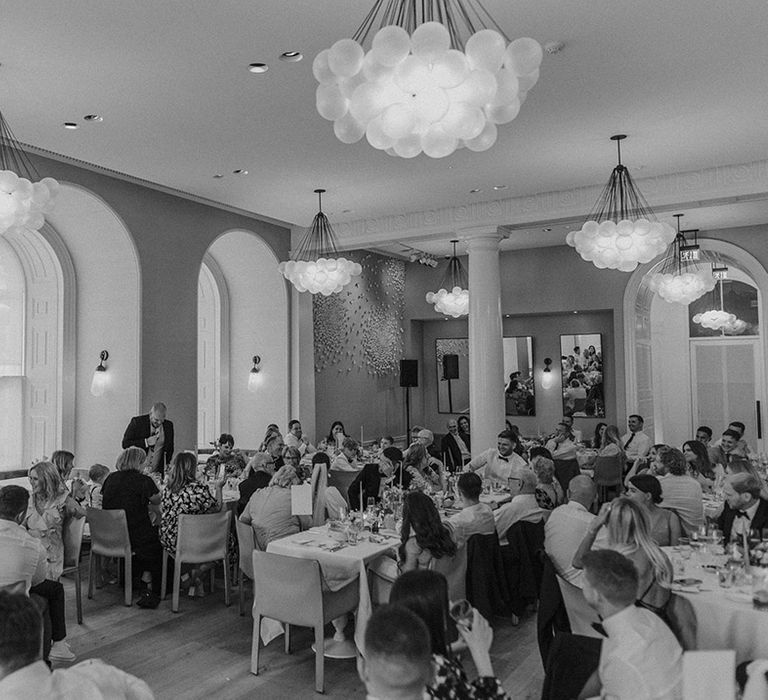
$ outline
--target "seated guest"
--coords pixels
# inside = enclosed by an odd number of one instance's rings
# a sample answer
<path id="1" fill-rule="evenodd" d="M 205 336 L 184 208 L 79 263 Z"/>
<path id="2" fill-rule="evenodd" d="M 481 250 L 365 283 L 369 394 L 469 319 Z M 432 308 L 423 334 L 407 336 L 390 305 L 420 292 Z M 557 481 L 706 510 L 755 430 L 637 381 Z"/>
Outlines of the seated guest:
<path id="1" fill-rule="evenodd" d="M 178 531 L 178 517 L 183 514 L 197 515 L 220 511 L 223 502 L 222 489 L 225 479 L 216 480 L 216 498 L 212 495 L 207 484 L 196 480 L 197 459 L 193 452 L 178 452 L 174 457 L 168 470 L 165 487 L 162 493 L 161 506 L 160 540 L 163 547 L 168 553 L 175 555 Z M 198 593 L 202 593 L 202 586 L 198 578 L 206 569 L 198 564 L 188 577 L 182 577 L 182 585 L 195 585 Z"/>
<path id="2" fill-rule="evenodd" d="M 709 453 L 705 445 L 697 440 L 684 442 L 682 451 L 691 476 L 697 480 L 701 485 L 703 490 L 712 491 L 716 484 L 720 484 L 725 476 L 724 468 L 720 464 L 712 465 L 709 457 Z"/>
<path id="3" fill-rule="evenodd" d="M 655 468 L 656 475 L 661 485 L 663 498 L 661 507 L 674 510 L 680 518 L 684 531 L 688 534 L 695 531 L 705 523 L 703 508 L 703 496 L 701 486 L 697 480 L 688 475 L 686 463 L 681 451 L 675 448 L 667 447 L 658 450 Z"/>
<path id="4" fill-rule="evenodd" d="M 558 423 L 554 436 L 547 441 L 545 446 L 555 460 L 575 460 L 577 448 L 575 439 L 567 423 L 565 421 Z"/>
<path id="5" fill-rule="evenodd" d="M 296 470 L 290 466 L 283 466 L 273 476 L 268 487 L 255 491 L 239 519 L 253 528 L 258 547 L 262 550 L 266 550 L 268 544 L 273 540 L 308 529 L 312 524 L 312 517 L 303 515 L 299 516 L 292 515 L 291 496 L 291 486 L 300 484 Z"/>
<path id="6" fill-rule="evenodd" d="M 329 433 L 326 439 L 329 450 L 341 449 L 341 444 L 347 435 L 343 423 L 340 421 L 334 421 L 331 426 Z"/>
<path id="7" fill-rule="evenodd" d="M 607 537 L 604 547 L 618 552 L 632 561 L 638 571 L 638 584 L 635 596 L 638 604 L 666 619 L 667 615 L 666 610 L 671 597 L 672 567 L 668 558 L 651 538 L 648 517 L 642 507 L 627 497 L 620 497 L 609 503 L 604 504 L 598 515 L 590 524 L 583 540 L 574 557 L 573 566 L 577 568 L 583 568 L 583 558 L 593 547 L 601 527 L 605 525 Z"/>
<path id="8" fill-rule="evenodd" d="M 565 503 L 565 495 L 559 482 L 555 477 L 555 466 L 553 461 L 543 456 L 539 455 L 531 459 L 530 466 L 536 475 L 537 479 L 535 494 L 537 502 L 542 509 L 550 511 Z"/>
<path id="9" fill-rule="evenodd" d="M 42 619 L 33 602 L 24 595 L 0 592 L 0 697 L 9 700 L 28 698 L 36 700 L 62 700 L 80 698 L 91 700 L 150 700 L 154 697 L 148 686 L 141 680 L 95 659 L 90 659 L 69 668 L 51 671 L 41 659 Z"/>
<path id="10" fill-rule="evenodd" d="M 579 475 L 570 480 L 568 491 L 568 502 L 554 509 L 545 524 L 545 550 L 550 558 L 557 574 L 570 583 L 578 587 L 583 587 L 582 571 L 573 566 L 573 559 L 590 525 L 596 516 L 590 511 L 596 500 L 597 490 L 591 478 L 586 475 Z M 597 546 L 603 546 L 608 536 L 602 530 Z"/>
<path id="11" fill-rule="evenodd" d="M 434 434 L 430 429 L 423 428 L 418 432 L 416 440 L 419 443 L 424 447 L 430 457 L 430 464 L 438 465 L 442 466 L 441 455 L 438 449 L 434 444 Z"/>
<path id="12" fill-rule="evenodd" d="M 682 688 L 682 648 L 668 626 L 655 614 L 634 604 L 639 581 L 638 573 L 632 561 L 613 550 L 596 550 L 585 554 L 583 562 L 585 571 L 583 588 L 585 599 L 599 615 L 608 636 L 603 640 L 598 669 L 585 687 L 580 697 L 597 697 L 621 700 L 663 700 L 681 697 Z"/>
<path id="13" fill-rule="evenodd" d="M 433 698 L 509 698 L 494 673 L 489 652 L 493 634 L 489 624 L 475 608 L 471 623 L 459 623 L 457 627 L 471 654 L 478 676 L 473 682 L 469 681 L 459 659 L 452 655 L 448 641 L 449 602 L 447 581 L 443 575 L 435 571 L 421 570 L 406 572 L 395 581 L 390 596 L 390 603 L 407 608 L 426 624 L 429 633 L 434 675 L 428 683 L 427 696 Z"/>
<path id="14" fill-rule="evenodd" d="M 656 476 L 656 468 L 658 464 L 658 452 L 663 448 L 667 448 L 670 446 L 660 443 L 652 445 L 646 456 L 637 458 L 632 465 L 624 477 L 624 484 L 626 488 L 629 483 L 629 479 L 637 474 L 646 473 Z"/>
<path id="15" fill-rule="evenodd" d="M 471 536 L 477 534 L 486 535 L 495 533 L 495 523 L 493 511 L 488 504 L 480 503 L 480 496 L 482 492 L 482 481 L 478 475 L 470 472 L 461 474 L 458 479 L 457 486 L 461 511 L 449 517 L 447 521 L 453 531 L 454 540 L 459 547 L 463 546 Z"/>
<path id="16" fill-rule="evenodd" d="M 383 490 L 387 484 L 396 483 L 395 472 L 399 468 L 403 458 L 401 451 L 395 447 L 386 447 L 380 456 L 378 464 L 366 464 L 350 485 L 348 492 L 349 504 L 353 511 L 361 509 L 360 498 L 360 490 L 362 485 L 363 499 L 363 508 L 367 505 L 368 499 L 373 498 L 376 503 L 380 502 Z"/>
<path id="17" fill-rule="evenodd" d="M 467 449 L 471 451 L 470 419 L 469 416 L 463 415 L 457 418 L 459 435 L 466 445 Z"/>
<path id="18" fill-rule="evenodd" d="M 273 461 L 274 468 L 278 469 L 283 466 L 283 459 L 282 454 L 285 446 L 282 435 L 277 429 L 268 429 L 264 439 L 262 451 L 269 455 Z"/>
<path id="19" fill-rule="evenodd" d="M 365 686 L 368 698 L 380 700 L 423 700 L 426 686 L 433 677 L 430 637 L 426 624 L 415 614 L 402 606 L 384 605 L 375 610 L 368 621 L 365 632 L 363 653 L 357 656 L 358 675 Z"/>
<path id="20" fill-rule="evenodd" d="M 508 530 L 517 521 L 538 522 L 544 519 L 549 515 L 549 511 L 542 509 L 539 505 L 535 495 L 537 480 L 535 473 L 527 467 L 517 467 L 509 478 L 514 495 L 511 501 L 497 509 L 494 514 L 497 532 L 501 546 L 508 544 L 506 536 Z"/>
<path id="21" fill-rule="evenodd" d="M 465 463 L 471 459 L 471 455 L 468 447 L 459 434 L 458 425 L 458 421 L 453 418 L 447 421 L 447 434 L 443 437 L 441 445 L 441 451 L 445 457 L 445 466 L 452 472 L 462 467 Z"/>
<path id="22" fill-rule="evenodd" d="M 535 445 L 531 447 L 528 454 L 529 460 L 532 460 L 537 457 L 543 457 L 550 460 L 553 460 L 552 455 L 544 446 L 539 445 Z"/>
<path id="23" fill-rule="evenodd" d="M 40 540 L 29 534 L 21 525 L 26 514 L 29 501 L 29 492 L 22 487 L 10 485 L 0 489 L 0 576 L 0 588 L 19 585 L 19 592 L 41 596 L 48 604 L 48 612 L 51 624 L 51 645 L 49 658 L 56 660 L 69 661 L 75 658 L 66 641 L 65 599 L 63 586 L 60 582 L 47 579 L 48 564 L 46 551 Z"/>
<path id="24" fill-rule="evenodd" d="M 608 425 L 604 432 L 600 447 L 598 450 L 598 456 L 605 457 L 621 455 L 622 459 L 626 459 L 623 447 L 623 443 L 619 433 L 618 427 L 614 425 Z"/>
<path id="25" fill-rule="evenodd" d="M 203 467 L 203 472 L 205 479 L 214 479 L 218 478 L 220 467 L 224 467 L 224 478 L 240 478 L 246 466 L 246 459 L 240 451 L 234 449 L 234 439 L 232 435 L 224 433 L 218 438 L 218 451 L 211 455 Z"/>
<path id="26" fill-rule="evenodd" d="M 723 531 L 725 543 L 735 540 L 741 541 L 744 532 L 748 534 L 750 529 L 761 531 L 768 526 L 768 501 L 761 497 L 761 481 L 753 475 L 745 473 L 728 475 L 725 481 L 724 490 L 726 501 L 723 511 L 718 520 L 718 528 Z"/>
<path id="27" fill-rule="evenodd" d="M 738 437 L 736 444 L 732 451 L 736 455 L 740 456 L 747 460 L 749 460 L 755 455 L 744 438 L 746 427 L 744 423 L 739 421 L 733 421 L 728 424 L 727 429 L 736 433 Z M 718 447 L 722 440 L 718 440 L 714 445 L 714 447 Z"/>
<path id="28" fill-rule="evenodd" d="M 442 478 L 439 468 L 432 462 L 423 445 L 417 442 L 411 445 L 405 455 L 402 468 L 404 476 L 408 473 L 411 482 L 415 480 L 424 482 L 424 485 L 430 484 L 439 488 L 442 484 Z"/>
<path id="29" fill-rule="evenodd" d="M 596 425 L 591 445 L 592 449 L 599 449 L 602 447 L 603 439 L 604 434 L 607 427 L 607 423 L 600 422 Z"/>
<path id="30" fill-rule="evenodd" d="M 562 418 L 562 422 L 566 425 L 573 436 L 575 443 L 582 443 L 582 431 L 574 427 L 574 419 L 572 415 L 567 415 Z"/>
<path id="31" fill-rule="evenodd" d="M 90 507 L 100 509 L 102 506 L 102 490 L 104 482 L 110 473 L 109 468 L 104 465 L 98 463 L 91 466 L 89 470 L 89 480 L 92 484 L 88 492 L 87 502 Z"/>
<path id="32" fill-rule="evenodd" d="M 520 456 L 524 458 L 525 453 L 525 449 L 522 443 L 518 426 L 511 424 L 509 420 L 505 420 L 505 430 L 512 434 L 513 438 L 513 451 Z"/>
<path id="33" fill-rule="evenodd" d="M 300 465 L 301 461 L 301 453 L 297 448 L 286 446 L 284 446 L 282 453 L 283 466 L 292 466 L 297 472 L 297 473 L 302 481 L 310 475 L 305 470 L 303 471 Z"/>
<path id="34" fill-rule="evenodd" d="M 24 522 L 24 526 L 31 535 L 41 540 L 47 552 L 47 567 L 46 578 L 55 581 L 61 576 L 64 562 L 64 544 L 63 537 L 64 529 L 69 519 L 84 517 L 85 511 L 70 494 L 55 465 L 50 462 L 39 462 L 29 469 L 28 475 L 32 490 L 32 496 Z"/>
<path id="35" fill-rule="evenodd" d="M 658 504 L 662 502 L 663 498 L 661 485 L 655 476 L 648 474 L 640 474 L 630 478 L 627 488 L 627 496 L 639 504 L 644 508 L 649 519 L 651 538 L 660 546 L 673 546 L 677 544 L 682 532 L 681 522 L 678 516 L 674 511 L 659 507 Z"/>
<path id="36" fill-rule="evenodd" d="M 713 432 L 711 428 L 707 426 L 699 426 L 696 431 L 695 439 L 706 447 L 708 446 L 712 438 Z"/>
<path id="37" fill-rule="evenodd" d="M 386 448 L 394 446 L 394 437 L 387 435 L 380 438 L 378 442 L 379 446 L 379 451 L 383 452 Z"/>
<path id="38" fill-rule="evenodd" d="M 490 448 L 469 461 L 465 467 L 465 471 L 477 472 L 483 468 L 482 477 L 488 479 L 496 479 L 506 482 L 515 468 L 526 466 L 525 460 L 514 452 L 515 439 L 513 435 L 505 430 L 498 434 L 496 448 Z"/>
<path id="39" fill-rule="evenodd" d="M 456 546 L 447 527 L 440 519 L 439 513 L 431 498 L 420 491 L 410 491 L 404 496 L 401 535 L 401 543 L 398 550 L 401 572 L 419 569 L 428 568 L 433 559 L 439 559 L 443 557 L 452 557 L 456 552 Z"/>
<path id="40" fill-rule="evenodd" d="M 67 489 L 73 497 L 78 503 L 82 503 L 87 498 L 87 489 L 82 479 L 71 479 L 71 474 L 74 468 L 74 453 L 64 450 L 57 450 L 52 453 L 51 459 Z"/>
<path id="41" fill-rule="evenodd" d="M 162 549 L 156 528 L 152 525 L 148 508 L 150 504 L 157 505 L 160 501 L 160 493 L 153 479 L 140 471 L 147 455 L 138 447 L 128 447 L 119 456 L 116 463 L 116 471 L 111 473 L 104 482 L 102 493 L 102 506 L 104 510 L 121 509 L 125 511 L 130 541 L 135 563 L 133 571 L 141 574 L 141 590 L 138 605 L 145 608 L 155 608 L 159 606 L 162 564 Z"/>
<path id="42" fill-rule="evenodd" d="M 244 472 L 244 480 L 238 485 L 239 493 L 239 498 L 237 506 L 237 515 L 241 514 L 251 497 L 253 493 L 257 490 L 268 486 L 274 474 L 274 463 L 268 454 L 261 452 L 257 452 L 250 460 Z"/>
<path id="43" fill-rule="evenodd" d="M 258 451 L 264 452 L 267 451 L 267 441 L 277 435 L 280 435 L 282 439 L 282 434 L 277 424 L 272 423 L 267 426 L 265 433 L 265 436 L 263 440 L 258 449 Z M 282 450 L 282 444 L 281 447 Z"/>
<path id="44" fill-rule="evenodd" d="M 628 432 L 623 435 L 621 439 L 626 460 L 628 465 L 633 465 L 638 458 L 645 457 L 649 452 L 651 445 L 651 438 L 643 432 L 644 418 L 637 414 L 633 414 L 628 417 Z"/>
<path id="45" fill-rule="evenodd" d="M 334 459 L 331 466 L 331 470 L 346 471 L 358 471 L 360 467 L 357 462 L 358 444 L 352 437 L 345 437 L 343 440 L 340 453 Z"/>
<path id="46" fill-rule="evenodd" d="M 743 463 L 748 461 L 744 453 L 739 449 L 740 433 L 736 430 L 729 428 L 723 432 L 722 436 L 709 450 L 709 455 L 711 463 L 715 465 L 721 465 L 726 472 L 737 471 L 743 471 Z"/>
<path id="47" fill-rule="evenodd" d="M 288 431 L 285 437 L 285 444 L 289 447 L 293 447 L 298 449 L 302 458 L 306 454 L 312 454 L 317 450 L 303 433 L 300 421 L 294 419 L 289 422 L 288 427 Z"/>
<path id="48" fill-rule="evenodd" d="M 328 475 L 331 462 L 330 457 L 326 452 L 316 451 L 312 456 L 312 465 L 309 479 L 313 489 L 313 525 L 318 526 L 323 525 L 328 520 L 342 520 L 346 515 L 348 508 L 348 503 L 335 486 L 328 486 Z"/>

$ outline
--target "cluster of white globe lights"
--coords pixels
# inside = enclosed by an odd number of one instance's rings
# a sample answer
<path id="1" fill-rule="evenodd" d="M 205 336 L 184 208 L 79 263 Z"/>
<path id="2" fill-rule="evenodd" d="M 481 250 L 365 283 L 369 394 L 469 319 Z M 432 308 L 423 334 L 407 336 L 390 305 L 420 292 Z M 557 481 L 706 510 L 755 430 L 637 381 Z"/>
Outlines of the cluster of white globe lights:
<path id="1" fill-rule="evenodd" d="M 707 328 L 714 330 L 720 330 L 730 334 L 738 334 L 743 332 L 747 326 L 746 322 L 738 318 L 733 314 L 722 310 L 715 309 L 694 315 L 693 321 Z"/>
<path id="2" fill-rule="evenodd" d="M 338 292 L 351 281 L 352 276 L 359 276 L 362 272 L 362 267 L 359 263 L 343 258 L 326 258 L 322 257 L 315 261 L 292 260 L 279 263 L 278 268 L 285 278 L 289 280 L 299 292 L 309 291 L 313 295 L 319 293 L 325 296 Z"/>
<path id="3" fill-rule="evenodd" d="M 322 117 L 334 122 L 334 133 L 341 142 L 352 144 L 365 137 L 370 145 L 391 155 L 410 159 L 422 153 L 434 158 L 446 157 L 464 145 L 472 151 L 486 151 L 496 142 L 498 124 L 508 123 L 516 117 L 528 92 L 537 82 L 543 53 L 539 42 L 529 38 L 516 39 L 508 45 L 503 36 L 494 30 L 484 29 L 473 34 L 466 42 L 464 52 L 452 48 L 448 30 L 440 23 L 431 21 L 419 25 L 410 36 L 404 28 L 392 25 L 381 28 L 373 37 L 371 49 L 367 52 L 354 39 L 343 39 L 318 54 L 313 62 L 313 74 L 320 84 L 316 92 L 317 110 Z"/>
<path id="4" fill-rule="evenodd" d="M 450 291 L 442 288 L 435 292 L 428 292 L 426 295 L 426 301 L 434 306 L 435 310 L 439 313 L 457 318 L 463 315 L 467 315 L 469 310 L 469 291 L 458 286 L 454 286 Z"/>
<path id="5" fill-rule="evenodd" d="M 27 228 L 33 230 L 39 230 L 45 222 L 44 215 L 52 211 L 59 188 L 59 184 L 55 179 L 48 177 L 34 183 L 8 170 L 1 170 L 0 175 L 0 234 L 18 228 Z"/>

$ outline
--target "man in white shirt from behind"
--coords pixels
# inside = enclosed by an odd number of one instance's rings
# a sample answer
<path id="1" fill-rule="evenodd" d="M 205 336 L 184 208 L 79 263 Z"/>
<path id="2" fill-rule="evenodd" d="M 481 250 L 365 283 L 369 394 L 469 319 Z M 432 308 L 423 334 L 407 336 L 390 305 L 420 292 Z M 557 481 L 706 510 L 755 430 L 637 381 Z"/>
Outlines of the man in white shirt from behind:
<path id="1" fill-rule="evenodd" d="M 554 509 L 545 523 L 545 549 L 552 562 L 557 574 L 567 581 L 580 588 L 583 586 L 583 571 L 572 566 L 573 558 L 586 533 L 591 522 L 596 517 L 590 510 L 596 500 L 596 488 L 591 478 L 586 475 L 579 475 L 570 480 L 567 493 L 568 502 Z M 605 528 L 602 528 L 595 543 L 595 548 L 601 548 L 607 537 Z"/>
<path id="2" fill-rule="evenodd" d="M 635 605 L 638 583 L 638 572 L 631 561 L 614 550 L 598 549 L 587 553 L 583 558 L 585 599 L 599 615 L 607 635 L 602 644 L 598 669 L 589 680 L 579 698 L 597 697 L 615 700 L 680 700 L 682 692 L 682 648 L 668 626 L 654 613 Z"/>
<path id="3" fill-rule="evenodd" d="M 525 460 L 513 451 L 515 442 L 514 437 L 509 431 L 505 430 L 498 434 L 496 448 L 491 448 L 474 457 L 464 468 L 465 471 L 477 472 L 483 470 L 481 476 L 487 479 L 496 479 L 506 482 L 510 477 L 515 469 L 526 466 Z"/>
<path id="4" fill-rule="evenodd" d="M 448 523 L 453 530 L 454 540 L 458 546 L 463 546 L 470 537 L 476 534 L 487 535 L 495 532 L 495 521 L 493 511 L 489 505 L 479 501 L 482 490 L 482 481 L 478 475 L 470 472 L 461 474 L 458 479 L 457 490 L 462 510 L 448 518 Z"/>
<path id="5" fill-rule="evenodd" d="M 506 533 L 513 524 L 519 521 L 538 522 L 545 518 L 549 515 L 549 511 L 542 509 L 536 501 L 535 492 L 537 480 L 536 474 L 530 469 L 526 467 L 516 467 L 510 477 L 512 489 L 519 489 L 510 502 L 500 507 L 494 514 L 496 529 L 501 545 L 507 545 Z"/>
<path id="6" fill-rule="evenodd" d="M 637 414 L 633 414 L 628 417 L 628 432 L 621 437 L 627 464 L 632 465 L 639 458 L 647 455 L 652 445 L 651 438 L 643 432 L 644 418 Z"/>

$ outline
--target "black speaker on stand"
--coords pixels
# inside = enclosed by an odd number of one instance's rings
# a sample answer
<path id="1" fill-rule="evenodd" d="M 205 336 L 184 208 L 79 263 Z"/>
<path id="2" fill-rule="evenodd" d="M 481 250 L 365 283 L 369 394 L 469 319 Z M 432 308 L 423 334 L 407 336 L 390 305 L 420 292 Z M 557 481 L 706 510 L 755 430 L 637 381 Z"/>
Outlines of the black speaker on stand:
<path id="1" fill-rule="evenodd" d="M 459 359 L 457 354 L 447 354 L 443 356 L 442 366 L 443 368 L 443 376 L 442 378 L 448 382 L 448 393 L 449 413 L 453 413 L 452 398 L 452 389 L 451 380 L 459 378 Z"/>
<path id="2" fill-rule="evenodd" d="M 409 441 L 410 437 L 410 387 L 418 387 L 418 360 L 400 360 L 400 386 L 405 388 L 406 422 L 406 445 Z"/>

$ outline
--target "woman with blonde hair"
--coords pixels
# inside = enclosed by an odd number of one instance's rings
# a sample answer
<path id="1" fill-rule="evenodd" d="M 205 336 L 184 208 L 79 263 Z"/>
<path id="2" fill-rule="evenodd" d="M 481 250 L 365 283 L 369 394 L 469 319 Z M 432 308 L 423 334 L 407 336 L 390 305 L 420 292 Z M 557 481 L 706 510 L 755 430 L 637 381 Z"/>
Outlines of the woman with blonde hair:
<path id="1" fill-rule="evenodd" d="M 627 497 L 620 497 L 603 505 L 598 515 L 591 523 L 573 559 L 573 566 L 578 569 L 582 569 L 582 557 L 591 549 L 601 527 L 605 526 L 607 533 L 607 548 L 617 551 L 631 560 L 636 567 L 639 575 L 637 605 L 653 611 L 666 620 L 666 608 L 671 596 L 670 588 L 673 576 L 672 566 L 668 558 L 652 538 L 648 516 L 642 506 Z"/>
<path id="2" fill-rule="evenodd" d="M 619 455 L 624 459 L 624 449 L 620 434 L 617 426 L 613 425 L 608 425 L 605 430 L 602 436 L 600 448 L 598 452 L 598 456 L 605 457 Z"/>
<path id="3" fill-rule="evenodd" d="M 566 502 L 562 486 L 555 477 L 555 466 L 553 461 L 542 455 L 538 455 L 531 459 L 530 466 L 537 476 L 537 482 L 535 494 L 536 501 L 540 508 L 550 511 Z"/>

